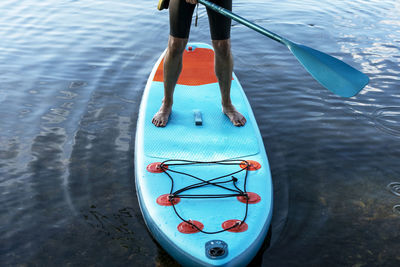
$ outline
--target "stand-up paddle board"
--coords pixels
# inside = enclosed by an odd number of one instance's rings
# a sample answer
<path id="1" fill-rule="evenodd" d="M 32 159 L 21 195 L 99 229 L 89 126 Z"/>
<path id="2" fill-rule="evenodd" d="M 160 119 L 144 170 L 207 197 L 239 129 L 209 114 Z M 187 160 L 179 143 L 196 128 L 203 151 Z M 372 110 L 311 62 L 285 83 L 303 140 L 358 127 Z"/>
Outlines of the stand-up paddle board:
<path id="1" fill-rule="evenodd" d="M 137 124 L 135 156 L 136 188 L 141 210 L 147 226 L 153 236 L 165 250 L 181 264 L 185 266 L 245 266 L 256 255 L 267 235 L 270 225 L 272 213 L 272 183 L 268 161 L 261 136 L 251 108 L 237 77 L 233 75 L 231 91 L 231 98 L 234 105 L 248 120 L 244 127 L 235 127 L 222 112 L 219 86 L 214 71 L 214 53 L 210 45 L 198 43 L 191 43 L 186 47 L 183 57 L 183 69 L 175 89 L 173 110 L 166 127 L 155 127 L 152 123 L 152 117 L 158 110 L 163 97 L 163 53 L 153 68 L 144 91 Z"/>

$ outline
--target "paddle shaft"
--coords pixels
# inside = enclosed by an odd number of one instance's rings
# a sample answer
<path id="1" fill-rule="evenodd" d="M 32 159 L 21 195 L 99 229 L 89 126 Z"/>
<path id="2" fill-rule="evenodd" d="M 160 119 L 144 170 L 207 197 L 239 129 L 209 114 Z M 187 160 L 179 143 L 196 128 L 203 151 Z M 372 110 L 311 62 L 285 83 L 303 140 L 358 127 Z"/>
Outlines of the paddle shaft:
<path id="1" fill-rule="evenodd" d="M 303 66 L 319 83 L 332 92 L 343 97 L 350 97 L 355 95 L 367 85 L 370 79 L 366 75 L 340 60 L 322 52 L 300 44 L 297 44 L 274 33 L 256 24 L 251 22 L 244 18 L 235 14 L 228 10 L 206 0 L 198 0 L 198 2 L 213 10 L 246 26 L 282 44 L 286 46 Z"/>
<path id="2" fill-rule="evenodd" d="M 287 41 L 282 37 L 258 25 L 253 23 L 242 17 L 233 13 L 230 11 L 217 5 L 206 0 L 198 0 L 198 2 L 215 11 L 240 23 L 264 35 L 276 41 L 285 45 L 287 45 Z"/>

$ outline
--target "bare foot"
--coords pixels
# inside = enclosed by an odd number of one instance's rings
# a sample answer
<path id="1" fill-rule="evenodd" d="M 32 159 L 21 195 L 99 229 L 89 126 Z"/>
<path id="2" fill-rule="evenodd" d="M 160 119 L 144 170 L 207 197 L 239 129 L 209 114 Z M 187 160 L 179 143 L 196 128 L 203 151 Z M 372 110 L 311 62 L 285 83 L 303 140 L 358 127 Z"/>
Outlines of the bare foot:
<path id="1" fill-rule="evenodd" d="M 223 105 L 223 109 L 222 110 L 229 119 L 230 119 L 234 126 L 239 126 L 237 127 L 244 126 L 247 120 L 246 119 L 241 113 L 237 111 L 235 107 L 231 104 L 229 105 Z"/>
<path id="2" fill-rule="evenodd" d="M 152 123 L 157 127 L 165 127 L 168 122 L 169 117 L 172 110 L 172 103 L 171 105 L 167 104 L 163 101 L 163 102 L 159 110 L 154 116 L 152 120 Z"/>

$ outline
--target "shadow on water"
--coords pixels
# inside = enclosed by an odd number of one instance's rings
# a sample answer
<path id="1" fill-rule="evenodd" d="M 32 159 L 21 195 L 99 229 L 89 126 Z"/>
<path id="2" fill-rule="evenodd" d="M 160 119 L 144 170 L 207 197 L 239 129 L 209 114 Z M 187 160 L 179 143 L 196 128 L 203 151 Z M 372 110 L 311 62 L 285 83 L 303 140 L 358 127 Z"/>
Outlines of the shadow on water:
<path id="1" fill-rule="evenodd" d="M 136 234 L 130 229 L 134 228 L 132 225 L 132 221 L 134 222 L 141 219 L 141 214 L 136 212 L 133 208 L 127 207 L 119 209 L 118 212 L 111 215 L 106 215 L 97 210 L 96 206 L 92 205 L 89 210 L 88 214 L 82 213 L 85 220 L 92 228 L 98 232 L 103 234 L 118 242 L 121 247 L 126 248 L 130 250 L 134 253 L 140 253 L 141 248 L 136 243 Z M 137 216 L 135 220 L 133 220 L 133 216 Z"/>

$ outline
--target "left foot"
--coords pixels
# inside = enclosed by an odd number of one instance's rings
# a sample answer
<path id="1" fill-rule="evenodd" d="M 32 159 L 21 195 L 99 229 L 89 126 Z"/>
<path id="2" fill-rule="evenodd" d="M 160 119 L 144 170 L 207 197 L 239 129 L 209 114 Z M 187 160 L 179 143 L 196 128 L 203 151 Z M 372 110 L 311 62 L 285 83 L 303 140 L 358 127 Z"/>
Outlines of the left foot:
<path id="1" fill-rule="evenodd" d="M 233 125 L 238 127 L 243 126 L 244 126 L 246 122 L 246 118 L 239 112 L 236 109 L 232 104 L 228 104 L 230 105 L 223 105 L 222 111 L 230 120 L 233 124 Z"/>

